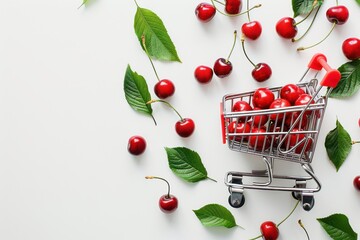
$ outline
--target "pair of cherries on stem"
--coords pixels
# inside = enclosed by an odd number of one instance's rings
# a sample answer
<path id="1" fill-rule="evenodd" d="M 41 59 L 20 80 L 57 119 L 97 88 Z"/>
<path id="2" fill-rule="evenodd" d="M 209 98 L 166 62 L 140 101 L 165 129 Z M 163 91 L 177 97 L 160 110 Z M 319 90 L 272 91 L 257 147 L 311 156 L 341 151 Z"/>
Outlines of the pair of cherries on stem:
<path id="1" fill-rule="evenodd" d="M 333 24 L 328 34 L 320 41 L 312 45 L 305 47 L 301 47 L 297 48 L 297 51 L 300 51 L 314 47 L 318 45 L 324 41 L 332 32 L 336 25 L 342 25 L 348 21 L 349 15 L 349 11 L 345 6 L 341 5 L 337 5 L 329 8 L 326 13 L 327 20 Z M 292 39 L 293 42 L 299 41 L 308 31 L 312 25 L 313 22 L 317 15 L 319 8 L 314 16 L 313 20 L 305 34 L 298 39 L 294 39 L 298 32 L 297 25 L 299 24 L 309 16 L 312 11 L 306 16 L 303 20 L 296 23 L 295 19 L 290 17 L 285 17 L 279 20 L 276 24 L 276 31 L 278 34 L 280 36 L 287 39 Z"/>
<path id="2" fill-rule="evenodd" d="M 209 66 L 202 65 L 196 68 L 194 74 L 195 78 L 201 83 L 206 83 L 210 82 L 213 76 L 213 73 L 220 78 L 224 78 L 230 75 L 233 69 L 233 66 L 230 60 L 233 51 L 236 43 L 237 35 L 237 31 L 234 31 L 234 38 L 233 45 L 229 54 L 227 58 L 219 58 L 216 60 L 212 70 Z M 241 40 L 242 44 L 242 48 L 245 55 L 247 59 L 254 67 L 252 71 L 252 76 L 256 81 L 261 82 L 268 80 L 271 77 L 272 71 L 269 65 L 265 63 L 260 63 L 256 64 L 252 61 L 251 61 L 246 52 L 244 44 L 245 39 L 243 34 Z"/>
<path id="3" fill-rule="evenodd" d="M 142 45 L 148 58 L 150 62 L 154 72 L 158 81 L 155 85 L 154 87 L 154 91 L 157 97 L 161 99 L 164 99 L 169 97 L 173 95 L 175 91 L 175 87 L 172 81 L 168 79 L 160 79 L 157 72 L 153 62 L 149 54 L 146 44 L 145 36 L 144 35 L 141 37 L 142 43 Z"/>
<path id="4" fill-rule="evenodd" d="M 161 177 L 151 176 L 147 176 L 144 178 L 149 179 L 157 179 L 166 182 L 168 189 L 167 193 L 161 196 L 159 200 L 159 208 L 165 213 L 171 213 L 175 211 L 178 207 L 178 200 L 174 195 L 170 194 L 170 186 L 169 182 L 165 179 Z"/>
<path id="5" fill-rule="evenodd" d="M 193 133 L 195 129 L 195 122 L 190 118 L 183 118 L 175 108 L 168 102 L 167 101 L 158 99 L 159 100 L 151 100 L 146 104 L 150 104 L 158 102 L 159 103 L 163 103 L 165 104 L 175 111 L 175 113 L 179 116 L 180 120 L 176 122 L 175 127 L 175 129 L 178 135 L 184 138 L 188 137 L 193 134 Z"/>
<path id="6" fill-rule="evenodd" d="M 261 6 L 261 4 L 256 5 L 244 12 L 241 12 L 242 6 L 242 0 L 225 0 L 225 4 L 220 2 L 216 0 L 211 0 L 213 4 L 205 3 L 205 2 L 198 4 L 196 8 L 195 9 L 195 14 L 199 21 L 204 22 L 208 22 L 212 20 L 215 15 L 217 11 L 222 14 L 226 16 L 233 17 L 239 16 L 252 10 Z M 223 12 L 216 8 L 215 3 L 216 2 L 225 6 L 225 12 Z"/>

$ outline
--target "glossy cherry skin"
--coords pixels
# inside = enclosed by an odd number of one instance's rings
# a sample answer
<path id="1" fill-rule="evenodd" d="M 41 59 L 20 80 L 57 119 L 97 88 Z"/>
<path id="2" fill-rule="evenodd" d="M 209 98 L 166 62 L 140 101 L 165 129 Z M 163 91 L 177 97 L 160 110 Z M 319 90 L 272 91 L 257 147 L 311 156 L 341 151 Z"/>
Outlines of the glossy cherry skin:
<path id="1" fill-rule="evenodd" d="M 240 0 L 225 0 L 225 9 L 226 13 L 231 14 L 237 14 L 241 12 L 242 5 L 242 1 Z"/>
<path id="2" fill-rule="evenodd" d="M 249 111 L 253 110 L 253 109 L 248 102 L 240 100 L 236 102 L 235 102 L 232 108 L 232 111 L 235 112 Z M 239 121 L 243 122 L 249 120 L 250 117 L 245 117 L 245 116 L 243 117 L 239 117 Z"/>
<path id="3" fill-rule="evenodd" d="M 185 138 L 191 136 L 195 129 L 195 124 L 193 120 L 190 118 L 184 118 L 181 120 L 177 121 L 175 125 L 175 129 L 178 135 Z"/>
<path id="4" fill-rule="evenodd" d="M 281 18 L 276 24 L 276 31 L 278 34 L 280 36 L 287 39 L 293 39 L 296 35 L 298 31 L 295 20 L 293 18 L 289 17 L 283 17 L 285 18 Z"/>
<path id="5" fill-rule="evenodd" d="M 216 76 L 217 76 L 220 78 L 224 78 L 228 76 L 232 71 L 233 67 L 231 62 L 223 58 L 220 58 L 215 61 L 213 69 Z"/>
<path id="6" fill-rule="evenodd" d="M 266 124 L 267 123 L 269 118 L 267 114 L 262 114 L 264 115 L 256 115 L 252 118 L 251 122 L 252 122 L 254 127 L 260 127 Z M 261 108 L 256 107 L 252 110 L 261 110 Z"/>
<path id="7" fill-rule="evenodd" d="M 344 53 L 345 57 L 349 59 L 350 60 L 355 60 L 359 58 L 360 58 L 360 39 L 356 38 L 347 38 L 347 39 L 343 41 L 342 48 L 342 52 Z"/>
<path id="8" fill-rule="evenodd" d="M 252 102 L 254 107 L 257 107 L 263 109 L 268 109 L 273 101 L 274 101 L 275 97 L 272 91 L 267 88 L 259 88 L 254 92 Z"/>
<path id="9" fill-rule="evenodd" d="M 264 127 L 256 128 L 256 127 L 252 129 L 251 132 L 254 135 L 250 135 L 248 141 L 249 139 L 249 146 L 259 151 L 262 151 L 262 149 L 267 150 L 270 146 L 271 143 L 269 137 L 268 137 L 265 135 L 255 135 L 258 133 L 264 133 L 266 132 L 266 128 Z"/>
<path id="10" fill-rule="evenodd" d="M 353 181 L 353 184 L 355 188 L 359 191 L 360 191 L 360 176 L 356 176 Z"/>
<path id="11" fill-rule="evenodd" d="M 311 104 L 313 104 L 316 102 L 313 100 L 311 100 L 313 98 L 308 94 L 301 94 L 295 102 L 294 105 L 297 106 L 306 105 L 311 101 Z M 310 115 L 311 113 L 310 109 L 309 111 L 306 111 L 304 115 Z"/>
<path id="12" fill-rule="evenodd" d="M 275 223 L 271 221 L 267 221 L 263 223 L 262 223 L 260 227 L 260 230 L 264 240 L 274 240 L 278 239 L 279 233 L 279 231 Z"/>
<path id="13" fill-rule="evenodd" d="M 345 6 L 341 5 L 337 5 L 339 6 L 330 7 L 326 12 L 326 16 L 329 22 L 330 21 L 332 23 L 336 23 L 337 25 L 341 25 L 347 22 L 347 21 L 349 17 L 349 13 L 348 9 Z"/>
<path id="14" fill-rule="evenodd" d="M 294 128 L 293 130 L 292 128 L 290 135 L 290 139 L 285 139 L 283 145 L 284 146 L 288 146 L 289 143 L 289 148 L 287 149 L 290 149 L 296 146 L 299 142 L 305 138 L 306 138 L 306 135 L 301 133 L 296 133 L 303 130 L 302 129 Z M 303 149 L 305 148 L 304 152 L 308 152 L 311 149 L 313 141 L 310 137 L 307 141 L 306 139 L 295 148 L 295 153 L 299 154 L 302 153 Z"/>
<path id="15" fill-rule="evenodd" d="M 228 131 L 229 133 L 233 133 L 240 134 L 240 135 L 244 133 L 250 133 L 251 129 L 251 127 L 249 123 L 247 123 L 234 121 L 230 123 L 228 127 Z M 247 140 L 248 138 L 248 136 L 235 136 L 235 139 L 236 141 L 241 141 L 242 139 Z M 230 136 L 229 139 L 232 140 L 234 139 L 234 137 L 232 136 Z"/>
<path id="16" fill-rule="evenodd" d="M 241 29 L 243 34 L 248 38 L 252 40 L 255 40 L 260 37 L 260 36 L 262 32 L 262 25 L 257 21 L 252 21 L 243 24 Z"/>
<path id="17" fill-rule="evenodd" d="M 204 84 L 208 83 L 212 80 L 213 74 L 213 69 L 207 66 L 201 65 L 195 69 L 194 74 L 195 79 L 200 83 Z"/>
<path id="18" fill-rule="evenodd" d="M 175 211 L 177 209 L 178 205 L 178 200 L 175 196 L 170 194 L 171 195 L 166 194 L 164 195 L 162 195 L 159 200 L 159 206 L 161 210 L 165 213 L 171 213 Z"/>
<path id="19" fill-rule="evenodd" d="M 272 71 L 269 65 L 265 63 L 260 63 L 255 66 L 255 67 L 252 71 L 252 76 L 256 81 L 261 82 L 268 80 L 271 76 L 272 75 Z"/>
<path id="20" fill-rule="evenodd" d="M 287 100 L 288 101 L 293 105 L 300 95 L 301 93 L 298 86 L 294 84 L 285 84 L 280 90 L 280 97 Z"/>
<path id="21" fill-rule="evenodd" d="M 290 102 L 285 99 L 279 98 L 277 99 L 275 99 L 271 104 L 269 108 L 271 109 L 282 108 L 290 107 L 291 106 Z M 283 119 L 285 117 L 283 116 L 288 114 L 284 113 L 273 113 L 275 114 L 270 114 L 270 120 L 276 121 L 277 120 L 279 121 Z"/>
<path id="22" fill-rule="evenodd" d="M 299 119 L 300 112 L 292 112 L 288 114 L 287 113 L 285 121 L 285 125 L 289 127 L 292 127 L 293 124 L 295 128 L 299 128 L 306 129 L 308 121 L 308 117 L 304 114 L 301 119 L 297 121 L 298 117 Z M 297 123 L 294 125 L 295 121 Z"/>
<path id="23" fill-rule="evenodd" d="M 211 4 L 207 3 L 202 3 L 198 4 L 195 10 L 195 14 L 197 17 L 201 22 L 208 22 L 214 17 L 216 12 L 216 8 Z"/>
<path id="24" fill-rule="evenodd" d="M 175 87 L 171 80 L 165 79 L 164 79 L 157 82 L 154 87 L 154 91 L 158 98 L 163 99 L 167 98 L 173 95 L 175 91 Z"/>
<path id="25" fill-rule="evenodd" d="M 146 141 L 143 137 L 139 136 L 135 135 L 137 136 L 133 136 L 128 140 L 128 144 L 127 148 L 129 153 L 133 155 L 139 155 L 143 153 L 145 151 L 146 147 Z"/>

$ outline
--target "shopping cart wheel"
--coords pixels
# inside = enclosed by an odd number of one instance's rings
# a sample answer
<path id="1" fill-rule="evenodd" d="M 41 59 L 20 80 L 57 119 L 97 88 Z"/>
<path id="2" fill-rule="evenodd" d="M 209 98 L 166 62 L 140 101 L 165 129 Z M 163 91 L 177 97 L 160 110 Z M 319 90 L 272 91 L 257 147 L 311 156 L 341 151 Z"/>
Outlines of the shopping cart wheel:
<path id="1" fill-rule="evenodd" d="M 302 196 L 302 201 L 303 209 L 306 211 L 310 211 L 313 207 L 315 203 L 315 201 L 314 197 L 312 193 L 311 194 L 303 193 Z"/>
<path id="2" fill-rule="evenodd" d="M 228 201 L 231 207 L 235 208 L 239 208 L 243 206 L 245 202 L 245 199 L 244 194 L 235 192 L 234 192 L 229 196 Z"/>
<path id="3" fill-rule="evenodd" d="M 291 192 L 293 198 L 297 200 L 301 200 L 301 194 L 299 192 L 293 191 L 292 190 L 292 194 Z"/>

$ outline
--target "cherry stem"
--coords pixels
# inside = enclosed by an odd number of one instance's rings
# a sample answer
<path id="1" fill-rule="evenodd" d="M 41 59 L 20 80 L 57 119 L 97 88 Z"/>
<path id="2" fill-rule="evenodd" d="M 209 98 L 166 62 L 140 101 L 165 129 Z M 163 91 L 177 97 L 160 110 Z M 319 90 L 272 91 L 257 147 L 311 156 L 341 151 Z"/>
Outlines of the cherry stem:
<path id="1" fill-rule="evenodd" d="M 277 227 L 278 227 L 290 217 L 295 210 L 298 205 L 300 201 L 297 201 L 297 202 L 291 212 L 278 224 L 277 223 Z M 258 239 L 262 237 L 262 235 L 258 235 L 260 236 L 257 236 L 253 238 L 249 239 L 250 240 L 254 240 Z"/>
<path id="2" fill-rule="evenodd" d="M 156 99 L 158 100 L 151 100 L 146 103 L 146 104 L 150 104 L 158 102 L 166 104 L 168 106 L 173 109 L 178 116 L 179 116 L 181 122 L 182 120 L 183 122 L 183 118 L 182 117 L 176 109 L 168 102 L 164 100 Z"/>
<path id="3" fill-rule="evenodd" d="M 352 141 L 352 145 L 359 143 L 360 143 L 360 141 Z"/>
<path id="4" fill-rule="evenodd" d="M 230 52 L 226 60 L 226 63 L 228 63 L 234 49 L 236 42 L 237 32 L 235 29 L 234 34 L 234 39 L 232 47 Z"/>
<path id="5" fill-rule="evenodd" d="M 170 186 L 169 182 L 165 179 L 160 177 L 154 176 L 147 176 L 144 178 L 149 179 L 157 179 L 162 180 L 166 182 L 168 186 L 168 190 L 167 197 L 170 198 L 171 198 L 170 193 Z"/>
<path id="6" fill-rule="evenodd" d="M 331 33 L 334 29 L 337 24 L 338 23 L 334 22 L 330 31 L 329 32 L 322 40 L 317 43 L 307 47 L 301 47 L 297 48 L 297 51 L 300 51 L 308 49 L 316 46 L 323 42 Z"/>
<path id="7" fill-rule="evenodd" d="M 219 13 L 226 16 L 233 17 L 239 16 L 244 14 L 256 8 L 262 7 L 261 6 L 261 4 L 254 5 L 254 6 L 246 11 L 240 13 L 234 14 L 229 14 L 221 11 L 216 7 L 215 2 L 219 2 L 215 0 L 211 0 L 212 4 Z M 223 3 L 220 4 L 224 5 Z"/>
<path id="8" fill-rule="evenodd" d="M 142 45 L 149 60 L 156 76 L 157 80 L 160 81 L 160 79 L 156 70 L 153 62 L 150 56 L 146 46 L 145 36 L 143 35 L 141 36 L 142 44 Z"/>
<path id="9" fill-rule="evenodd" d="M 293 25 L 296 26 L 302 23 L 303 22 L 310 16 L 314 9 L 314 6 L 309 13 L 301 20 Z"/>
<path id="10" fill-rule="evenodd" d="M 290 217 L 297 207 L 300 201 L 297 201 L 294 207 L 290 213 L 278 224 L 277 223 L 277 227 L 278 227 Z"/>
<path id="11" fill-rule="evenodd" d="M 241 43 L 244 54 L 248 61 L 255 67 L 256 67 L 256 66 L 253 61 L 251 61 L 247 54 L 246 50 L 245 49 L 245 37 L 243 34 L 241 38 Z"/>
<path id="12" fill-rule="evenodd" d="M 310 240 L 309 234 L 308 233 L 301 220 L 299 218 L 298 222 L 300 226 L 305 232 L 308 240 Z"/>
<path id="13" fill-rule="evenodd" d="M 247 13 L 248 21 L 251 22 L 250 17 L 249 4 L 249 0 L 247 0 L 247 12 L 246 10 Z"/>
<path id="14" fill-rule="evenodd" d="M 304 37 L 309 31 L 313 24 L 320 9 L 320 6 L 319 6 L 315 13 L 313 18 L 309 26 L 302 36 L 297 39 L 292 39 L 292 42 L 294 42 L 298 41 Z M 311 13 L 313 11 L 312 9 Z M 300 23 L 301 22 L 303 21 L 298 22 Z M 295 25 L 299 24 L 298 23 L 296 24 Z"/>
<path id="15" fill-rule="evenodd" d="M 224 5 L 225 5 L 223 2 L 216 0 L 213 1 L 217 3 L 219 4 Z"/>

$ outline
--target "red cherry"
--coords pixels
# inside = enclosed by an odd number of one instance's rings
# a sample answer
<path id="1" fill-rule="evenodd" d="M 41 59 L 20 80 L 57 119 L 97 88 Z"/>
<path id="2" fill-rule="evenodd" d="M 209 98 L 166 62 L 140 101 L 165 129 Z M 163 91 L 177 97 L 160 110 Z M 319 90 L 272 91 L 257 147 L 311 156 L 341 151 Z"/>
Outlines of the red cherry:
<path id="1" fill-rule="evenodd" d="M 194 121 L 190 118 L 184 118 L 181 120 L 177 121 L 175 125 L 175 129 L 179 136 L 184 137 L 188 137 L 193 133 L 195 129 L 195 125 Z"/>
<path id="2" fill-rule="evenodd" d="M 249 146 L 259 151 L 262 151 L 262 149 L 267 150 L 270 146 L 271 143 L 269 137 L 268 137 L 265 135 L 257 135 L 257 133 L 266 133 L 266 129 L 264 127 L 258 128 L 257 129 L 256 127 L 251 130 L 252 135 L 249 136 Z"/>
<path id="3" fill-rule="evenodd" d="M 297 85 L 293 84 L 287 84 L 282 87 L 280 91 L 280 97 L 287 100 L 288 101 L 293 105 L 300 95 L 302 90 L 298 90 L 300 89 Z"/>
<path id="4" fill-rule="evenodd" d="M 298 30 L 296 25 L 295 25 L 296 23 L 294 19 L 290 17 L 283 17 L 285 18 L 281 18 L 276 24 L 276 31 L 278 34 L 280 36 L 287 39 L 293 39 L 296 35 Z"/>
<path id="5" fill-rule="evenodd" d="M 249 103 L 245 101 L 240 100 L 236 102 L 235 102 L 233 106 L 232 107 L 232 111 L 235 112 L 249 111 L 253 110 Z M 248 120 L 250 118 L 248 117 L 241 117 L 240 116 L 239 121 L 243 122 Z"/>
<path id="6" fill-rule="evenodd" d="M 360 191 L 360 176 L 356 176 L 353 181 L 354 187 L 358 190 Z"/>
<path id="7" fill-rule="evenodd" d="M 290 136 L 290 140 L 286 139 L 284 141 L 283 146 L 287 146 L 287 144 L 289 144 L 289 148 L 287 149 L 290 149 L 294 147 L 302 140 L 305 139 L 304 141 L 297 146 L 295 150 L 295 153 L 300 154 L 303 150 L 305 148 L 304 152 L 308 152 L 311 149 L 313 140 L 310 137 L 307 141 L 306 139 L 306 135 L 302 133 L 298 133 L 296 132 L 303 131 L 302 129 L 295 128 L 291 130 Z"/>
<path id="8" fill-rule="evenodd" d="M 311 104 L 314 104 L 315 102 L 309 94 L 301 94 L 295 102 L 294 105 L 296 106 L 307 105 L 311 99 Z M 310 115 L 311 113 L 311 111 L 306 111 L 304 115 Z"/>
<path id="9" fill-rule="evenodd" d="M 349 13 L 348 9 L 345 6 L 341 5 L 337 5 L 339 6 L 330 7 L 326 12 L 326 16 L 329 22 L 330 21 L 332 23 L 337 23 L 335 24 L 340 25 L 345 24 L 349 17 Z"/>
<path id="10" fill-rule="evenodd" d="M 134 155 L 139 155 L 143 153 L 145 151 L 146 147 L 146 141 L 143 137 L 139 136 L 132 136 L 128 141 L 128 147 L 127 145 L 128 152 Z"/>
<path id="11" fill-rule="evenodd" d="M 200 21 L 204 22 L 208 22 L 214 17 L 216 12 L 216 8 L 211 4 L 207 3 L 201 3 L 196 7 L 195 12 L 195 14 Z"/>
<path id="12" fill-rule="evenodd" d="M 266 124 L 267 123 L 269 118 L 267 114 L 262 114 L 264 115 L 255 115 L 252 120 L 253 124 L 253 126 L 258 127 L 260 127 Z M 253 110 L 261 110 L 261 108 L 256 107 L 255 106 Z"/>
<path id="13" fill-rule="evenodd" d="M 175 91 L 175 87 L 173 83 L 169 80 L 168 79 L 164 79 L 162 80 L 157 82 L 154 87 L 154 91 L 157 96 L 161 99 L 164 99 L 173 95 Z"/>
<path id="14" fill-rule="evenodd" d="M 300 112 L 292 112 L 288 114 L 287 115 L 285 121 L 285 125 L 289 127 L 291 127 L 295 122 L 299 116 L 300 114 Z M 300 120 L 296 123 L 294 127 L 296 128 L 300 128 L 299 127 L 305 130 L 308 122 L 308 117 L 305 115 L 303 115 L 301 120 Z"/>
<path id="15" fill-rule="evenodd" d="M 231 133 L 235 133 L 239 135 L 243 134 L 244 133 L 250 133 L 251 130 L 251 126 L 247 123 L 240 122 L 234 121 L 230 123 L 228 127 L 228 132 Z M 243 137 L 245 141 L 246 140 L 248 139 L 248 136 L 235 136 L 235 139 L 236 141 L 241 141 Z M 230 136 L 229 139 L 232 140 L 234 139 L 234 137 L 232 136 Z"/>
<path id="16" fill-rule="evenodd" d="M 279 231 L 275 223 L 271 221 L 267 221 L 263 223 L 262 223 L 260 227 L 260 230 L 264 240 L 274 240 L 278 239 L 279 233 Z"/>
<path id="17" fill-rule="evenodd" d="M 213 74 L 213 69 L 207 66 L 201 65 L 196 68 L 194 72 L 194 75 L 196 79 L 199 83 L 208 83 L 212 80 Z"/>
<path id="18" fill-rule="evenodd" d="M 254 107 L 257 107 L 263 109 L 268 109 L 273 101 L 274 101 L 275 97 L 272 91 L 267 88 L 259 88 L 254 92 L 252 102 Z"/>
<path id="19" fill-rule="evenodd" d="M 240 0 L 225 0 L 225 9 L 226 13 L 231 14 L 237 14 L 241 12 L 242 5 L 242 1 Z"/>
<path id="20" fill-rule="evenodd" d="M 243 24 L 241 30 L 242 28 L 242 33 L 248 38 L 252 40 L 255 40 L 260 37 L 260 36 L 262 32 L 262 27 L 260 23 L 261 22 L 256 21 L 252 21 Z"/>
<path id="21" fill-rule="evenodd" d="M 267 80 L 271 77 L 272 71 L 269 65 L 265 63 L 260 63 L 255 66 L 255 67 L 252 71 L 252 75 L 255 80 L 259 82 L 262 82 Z"/>
<path id="22" fill-rule="evenodd" d="M 169 195 L 165 194 L 166 195 L 162 195 L 159 200 L 159 206 L 161 210 L 165 213 L 170 213 L 174 212 L 177 208 L 178 206 L 178 202 L 177 198 L 173 195 Z"/>
<path id="23" fill-rule="evenodd" d="M 356 38 L 349 38 L 345 40 L 344 39 L 342 46 L 342 50 L 345 56 L 350 60 L 355 60 L 359 58 L 360 58 L 360 39 Z"/>
<path id="24" fill-rule="evenodd" d="M 228 76 L 232 71 L 233 67 L 232 68 L 232 63 L 223 58 L 220 58 L 215 61 L 213 69 L 215 74 L 216 75 L 220 78 L 224 78 Z"/>
<path id="25" fill-rule="evenodd" d="M 288 107 L 291 106 L 290 102 L 285 99 L 280 98 L 275 100 L 271 103 L 271 104 L 269 108 L 271 109 L 282 108 Z M 286 115 L 288 114 L 284 113 L 277 113 L 275 114 L 270 114 L 270 120 L 276 121 L 277 120 L 279 121 L 283 119 L 285 114 Z"/>
<path id="26" fill-rule="evenodd" d="M 167 194 L 162 195 L 159 200 L 159 206 L 161 210 L 165 213 L 170 213 L 176 210 L 178 206 L 178 202 L 177 198 L 173 195 L 170 194 L 170 186 L 169 182 L 165 179 L 160 177 L 152 176 L 147 176 L 144 178 L 149 179 L 156 179 L 161 180 L 167 183 L 168 189 L 168 190 Z"/>

